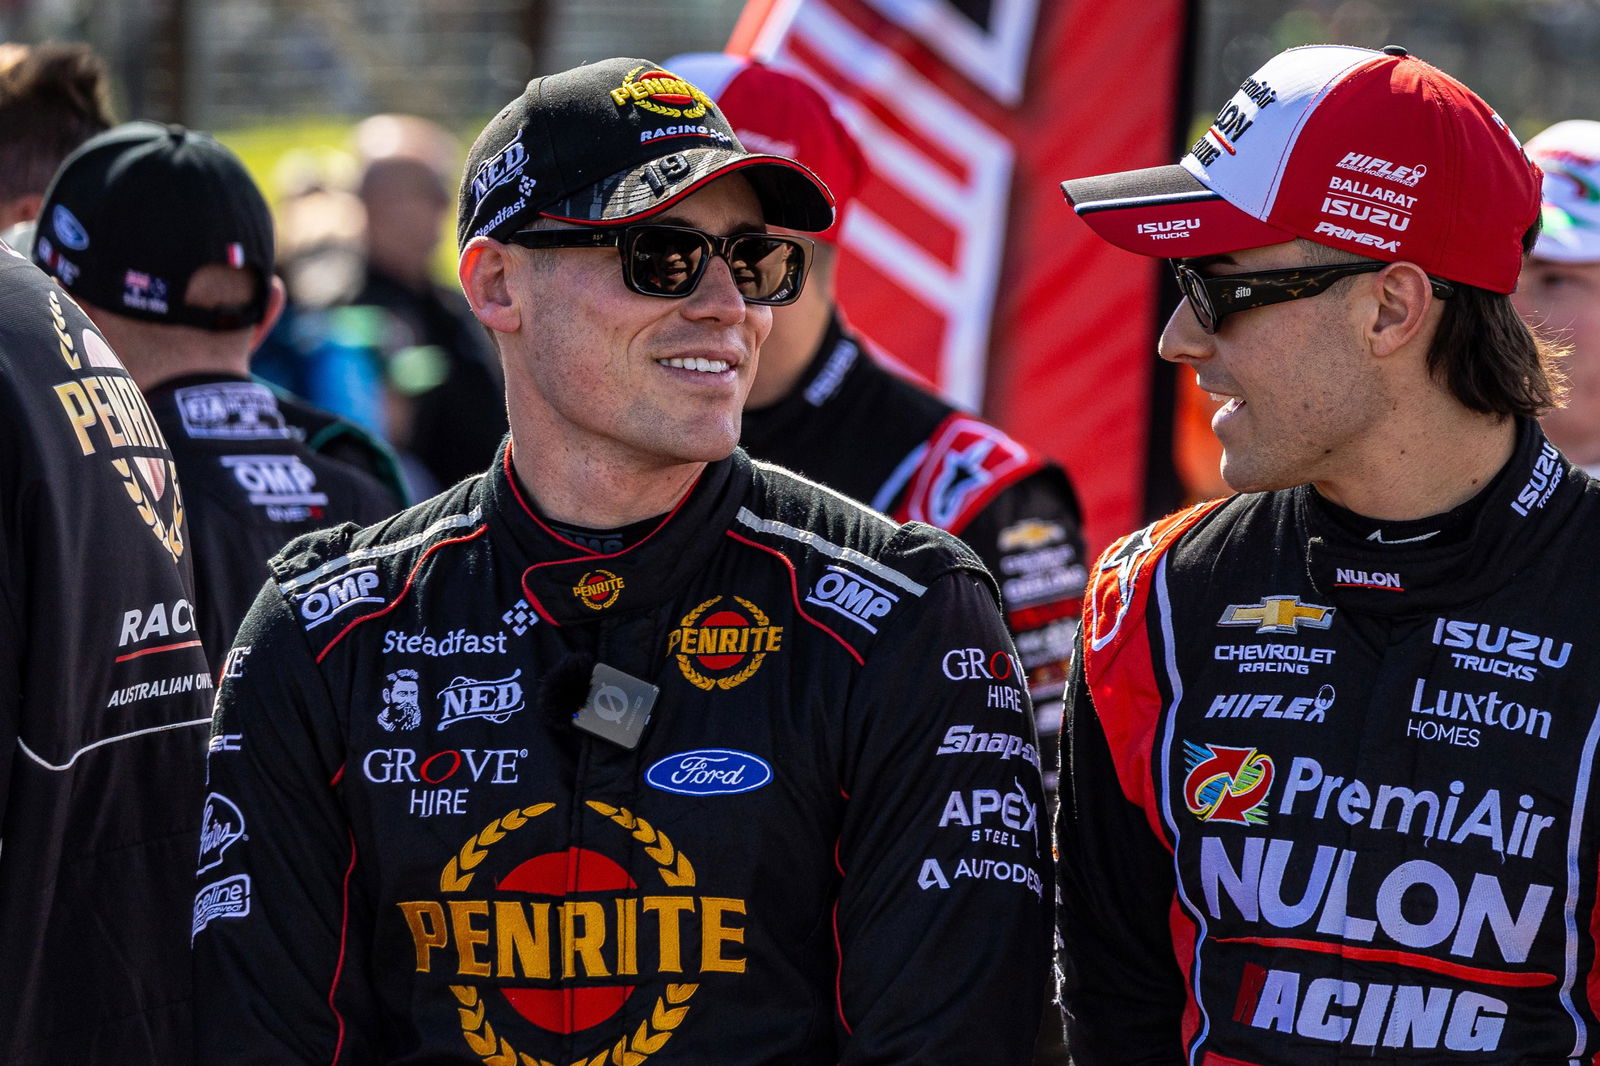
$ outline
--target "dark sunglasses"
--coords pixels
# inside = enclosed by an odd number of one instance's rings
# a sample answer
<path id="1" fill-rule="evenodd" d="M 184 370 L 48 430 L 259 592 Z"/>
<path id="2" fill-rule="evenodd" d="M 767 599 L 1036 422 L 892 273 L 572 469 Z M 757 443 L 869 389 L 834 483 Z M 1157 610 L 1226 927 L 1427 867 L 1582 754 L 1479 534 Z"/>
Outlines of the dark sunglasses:
<path id="1" fill-rule="evenodd" d="M 505 241 L 527 248 L 564 248 L 617 247 L 621 256 L 624 282 L 631 291 L 648 296 L 683 299 L 695 291 L 712 257 L 721 257 L 727 264 L 737 287 L 747 303 L 778 305 L 791 304 L 802 291 L 812 244 L 806 239 L 763 233 L 741 233 L 719 236 L 688 227 L 658 224 L 641 224 L 612 229 L 603 228 L 520 231 L 507 236 Z"/>
<path id="2" fill-rule="evenodd" d="M 1384 269 L 1390 263 L 1369 261 L 1320 266 L 1311 266 L 1206 277 L 1178 260 L 1170 260 L 1179 288 L 1205 332 L 1214 335 L 1228 314 L 1314 296 L 1321 293 L 1343 278 Z M 1447 299 L 1455 292 L 1449 281 L 1430 277 L 1433 292 L 1438 298 Z"/>

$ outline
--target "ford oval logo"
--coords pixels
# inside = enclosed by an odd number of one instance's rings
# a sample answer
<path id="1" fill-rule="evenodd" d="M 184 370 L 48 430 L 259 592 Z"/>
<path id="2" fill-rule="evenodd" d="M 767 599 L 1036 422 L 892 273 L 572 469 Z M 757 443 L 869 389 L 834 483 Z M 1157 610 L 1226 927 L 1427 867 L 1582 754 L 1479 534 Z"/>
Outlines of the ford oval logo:
<path id="1" fill-rule="evenodd" d="M 701 796 L 744 793 L 761 788 L 772 780 L 773 771 L 765 761 L 751 754 L 734 750 L 713 748 L 675 754 L 655 762 L 645 773 L 645 782 L 658 789 L 681 794 Z"/>
<path id="2" fill-rule="evenodd" d="M 61 244 L 70 249 L 80 251 L 87 249 L 89 242 L 88 233 L 76 217 L 65 205 L 57 204 L 52 211 L 52 224 L 57 237 Z"/>

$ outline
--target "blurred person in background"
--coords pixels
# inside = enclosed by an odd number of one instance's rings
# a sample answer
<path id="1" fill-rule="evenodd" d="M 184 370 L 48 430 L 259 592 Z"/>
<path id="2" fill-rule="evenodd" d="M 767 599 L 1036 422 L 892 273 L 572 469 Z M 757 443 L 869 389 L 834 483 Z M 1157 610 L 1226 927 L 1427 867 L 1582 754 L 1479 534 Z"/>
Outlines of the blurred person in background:
<path id="1" fill-rule="evenodd" d="M 840 220 L 818 235 L 806 289 L 794 304 L 774 309 L 772 332 L 762 346 L 756 379 L 746 403 L 740 444 L 754 457 L 777 463 L 869 504 L 897 519 L 925 521 L 963 538 L 996 577 L 1032 697 L 1047 789 L 1055 788 L 1062 695 L 1086 577 L 1078 502 L 1064 470 L 991 425 L 951 405 L 928 386 L 874 352 L 849 327 L 837 293 L 838 240 L 868 169 L 858 144 L 819 92 L 798 76 L 725 53 L 696 53 L 672 58 L 666 66 L 697 84 L 717 100 L 742 142 L 756 150 L 791 156 L 815 170 L 836 196 Z M 1041 1033 L 1038 1063 L 1065 1062 L 1059 1011 L 1050 1006 Z"/>
<path id="2" fill-rule="evenodd" d="M 1546 434 L 1568 459 L 1592 474 L 1600 474 L 1600 121 L 1567 119 L 1548 128 L 1527 142 L 1527 154 L 1544 170 L 1542 189 L 1542 230 L 1512 300 L 1525 319 L 1572 350 L 1561 364 L 1568 388 L 1564 405 L 1545 414 L 1541 420 Z"/>
<path id="3" fill-rule="evenodd" d="M 295 535 L 346 521 L 373 522 L 396 512 L 403 503 L 390 488 L 357 467 L 308 448 L 306 434 L 325 440 L 340 432 L 336 417 L 274 392 L 249 378 L 250 354 L 277 317 L 284 300 L 282 283 L 273 275 L 273 223 L 264 198 L 238 158 L 210 136 L 181 127 L 129 122 L 90 140 L 68 158 L 47 192 L 34 260 L 53 272 L 111 341 L 146 398 L 174 456 L 190 512 L 194 540 L 199 632 L 213 665 L 218 667 L 240 621 L 267 574 L 265 561 Z"/>
<path id="4" fill-rule="evenodd" d="M 45 190 L 60 163 L 77 145 L 114 124 L 105 62 L 85 44 L 48 42 L 32 45 L 0 42 L 0 239 L 25 252 L 32 242 L 31 222 L 37 217 Z"/>
<path id="5" fill-rule="evenodd" d="M 443 287 L 434 280 L 434 258 L 452 203 L 452 192 L 462 153 L 453 138 L 437 124 L 412 115 L 382 114 L 366 119 L 356 127 L 355 142 L 361 169 L 356 193 L 365 209 L 366 274 L 350 305 L 381 309 L 385 314 L 370 320 L 368 341 L 382 350 L 388 394 L 386 420 L 390 442 L 419 461 L 439 488 L 481 470 L 491 461 L 507 429 L 504 392 L 493 351 L 457 286 Z"/>

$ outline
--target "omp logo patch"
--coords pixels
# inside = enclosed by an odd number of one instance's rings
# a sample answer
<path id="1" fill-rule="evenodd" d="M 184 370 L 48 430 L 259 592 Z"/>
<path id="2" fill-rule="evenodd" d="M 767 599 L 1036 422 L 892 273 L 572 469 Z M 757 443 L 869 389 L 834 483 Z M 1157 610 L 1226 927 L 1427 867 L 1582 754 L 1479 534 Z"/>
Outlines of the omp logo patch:
<path id="1" fill-rule="evenodd" d="M 699 605 L 669 634 L 668 653 L 674 656 L 684 678 L 701 690 L 728 690 L 745 682 L 759 669 L 767 655 L 781 650 L 784 627 L 771 624 L 770 619 L 751 601 L 734 595 L 732 605 L 723 605 L 724 597 L 718 596 Z"/>
<path id="2" fill-rule="evenodd" d="M 1187 809 L 1203 821 L 1225 822 L 1244 825 L 1265 824 L 1265 809 L 1274 775 L 1273 759 L 1252 748 L 1229 747 L 1211 744 L 1200 745 L 1185 741 L 1185 758 L 1188 771 L 1184 781 L 1183 794 Z"/>
<path id="3" fill-rule="evenodd" d="M 829 564 L 826 571 L 814 584 L 806 597 L 806 602 L 838 613 L 873 633 L 878 631 L 874 621 L 887 615 L 899 600 L 898 595 L 858 574 L 843 567 Z"/>
<path id="4" fill-rule="evenodd" d="M 1259 633 L 1293 634 L 1301 625 L 1318 629 L 1330 629 L 1335 608 L 1300 602 L 1297 596 L 1267 596 L 1259 603 L 1227 606 L 1217 624 L 1224 626 L 1249 626 Z"/>

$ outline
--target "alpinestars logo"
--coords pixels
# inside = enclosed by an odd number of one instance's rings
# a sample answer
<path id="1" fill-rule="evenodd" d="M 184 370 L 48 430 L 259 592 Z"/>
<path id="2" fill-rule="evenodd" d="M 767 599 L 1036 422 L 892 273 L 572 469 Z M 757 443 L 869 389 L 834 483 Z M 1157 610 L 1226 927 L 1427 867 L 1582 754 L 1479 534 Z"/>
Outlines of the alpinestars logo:
<path id="1" fill-rule="evenodd" d="M 1229 747 L 1211 744 L 1201 745 L 1185 741 L 1185 756 L 1187 771 L 1183 787 L 1183 797 L 1188 810 L 1205 822 L 1225 822 L 1243 825 L 1264 824 L 1267 819 L 1265 809 L 1274 775 L 1273 759 L 1252 748 Z"/>

